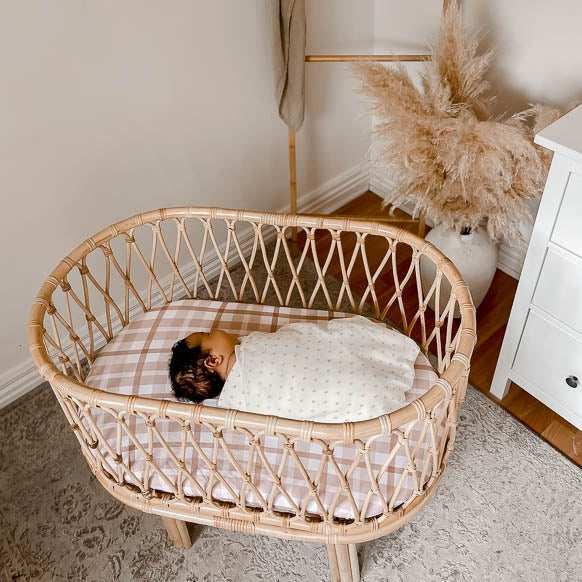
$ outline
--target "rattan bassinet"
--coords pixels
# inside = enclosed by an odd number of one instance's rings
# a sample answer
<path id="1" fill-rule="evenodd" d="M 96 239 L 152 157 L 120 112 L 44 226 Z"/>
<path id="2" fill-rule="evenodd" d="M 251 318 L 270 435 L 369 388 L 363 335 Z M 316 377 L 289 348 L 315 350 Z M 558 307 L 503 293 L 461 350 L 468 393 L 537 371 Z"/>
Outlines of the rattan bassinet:
<path id="1" fill-rule="evenodd" d="M 105 228 L 72 251 L 47 278 L 34 302 L 29 325 L 30 350 L 43 377 L 49 381 L 94 475 L 113 496 L 132 507 L 160 515 L 171 539 L 179 546 L 190 547 L 187 521 L 250 533 L 327 544 L 333 579 L 345 582 L 360 580 L 355 545 L 389 533 L 414 516 L 436 489 L 454 443 L 457 411 L 463 399 L 475 337 L 475 312 L 468 289 L 454 265 L 432 245 L 407 231 L 376 223 L 329 217 L 302 216 L 207 208 L 182 207 L 158 210 L 138 215 Z M 140 314 L 186 297 L 275 306 L 323 307 L 331 312 L 361 313 L 390 322 L 419 343 L 423 352 L 435 354 L 438 379 L 424 395 L 398 411 L 363 422 L 336 424 L 314 423 L 99 390 L 84 383 L 88 368 L 103 347 Z M 338 519 L 333 510 L 305 511 L 309 501 L 320 501 L 320 474 L 305 471 L 298 450 L 312 444 L 319 446 L 321 462 L 335 468 L 337 495 L 351 497 L 352 475 L 358 465 L 369 480 L 367 498 L 376 497 L 383 508 L 379 515 L 369 516 L 357 506 L 352 519 Z M 238 499 L 229 503 L 213 498 L 211 485 L 200 484 L 200 495 L 187 494 L 182 484 L 193 477 L 184 459 L 198 456 L 212 479 L 224 479 L 216 463 L 217 450 L 226 457 L 239 479 Z M 271 467 L 261 452 L 266 438 L 278 437 L 283 455 L 303 476 L 308 495 L 291 512 L 281 512 L 271 503 L 275 493 L 285 495 L 286 462 Z M 132 472 L 121 452 L 121 439 L 134 439 L 132 418 L 146 424 L 147 444 L 138 446 L 145 469 L 138 481 L 127 478 Z M 407 460 L 401 476 L 415 483 L 409 496 L 395 503 L 398 492 L 386 491 L 380 480 L 398 454 Z M 259 456 L 271 481 L 273 496 L 251 506 L 246 501 L 246 490 L 254 490 L 252 459 Z M 244 434 L 249 464 L 237 462 L 225 434 Z M 432 288 L 424 295 L 420 283 L 420 257 L 431 262 L 436 272 Z M 182 436 L 178 450 L 168 447 L 160 423 L 176 423 Z M 388 438 L 381 470 L 374 472 L 370 460 L 375 441 Z M 98 413 L 114 416 L 117 428 L 107 439 L 93 420 Z M 153 455 L 154 447 L 167 451 L 173 478 L 166 476 Z M 213 455 L 205 455 L 195 437 L 203 427 L 211 435 Z M 417 466 L 421 449 L 408 439 L 414 430 L 428 442 L 422 466 Z M 155 471 L 169 483 L 164 492 L 151 486 L 148 474 Z M 353 461 L 336 458 L 336 450 L 352 450 Z M 435 314 L 426 306 L 431 296 L 436 298 Z M 296 245 L 288 239 L 295 228 L 298 233 Z"/>

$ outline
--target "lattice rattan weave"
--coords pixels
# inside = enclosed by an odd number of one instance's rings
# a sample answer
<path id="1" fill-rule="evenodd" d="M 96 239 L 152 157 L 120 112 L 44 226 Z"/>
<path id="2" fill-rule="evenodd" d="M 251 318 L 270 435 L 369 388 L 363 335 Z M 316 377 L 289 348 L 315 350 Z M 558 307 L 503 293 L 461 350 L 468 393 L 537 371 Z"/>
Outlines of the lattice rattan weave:
<path id="1" fill-rule="evenodd" d="M 109 492 L 127 505 L 162 516 L 169 534 L 177 545 L 189 546 L 187 521 L 246 532 L 329 544 L 331 568 L 355 571 L 353 544 L 382 536 L 400 526 L 418 511 L 435 490 L 454 444 L 457 411 L 463 399 L 475 337 L 475 312 L 467 286 L 452 263 L 429 243 L 407 231 L 380 224 L 353 220 L 207 208 L 182 207 L 158 210 L 138 215 L 105 228 L 72 251 L 47 278 L 34 302 L 29 325 L 30 350 L 43 377 L 49 381 L 94 474 Z M 361 313 L 369 308 L 376 319 L 389 320 L 418 342 L 423 352 L 436 354 L 439 379 L 425 395 L 398 411 L 362 422 L 337 424 L 312 423 L 190 404 L 108 393 L 84 384 L 87 364 L 93 362 L 100 347 L 110 341 L 135 315 L 180 298 L 194 298 L 202 295 L 210 299 L 309 308 L 321 300 L 329 310 Z M 382 498 L 383 513 L 370 519 L 355 505 L 356 520 L 338 520 L 318 502 L 318 476 L 302 471 L 310 492 L 293 513 L 281 514 L 261 495 L 259 507 L 247 507 L 244 493 L 232 491 L 237 503 L 224 504 L 206 494 L 190 497 L 183 492 L 186 449 L 194 449 L 208 467 L 213 479 L 222 479 L 215 460 L 204 455 L 194 437 L 194 425 L 203 425 L 213 433 L 216 451 L 223 450 L 244 482 L 243 490 L 254 488 L 251 471 L 233 458 L 223 437 L 223 429 L 239 431 L 248 437 L 249 459 L 261 453 L 261 440 L 267 435 L 279 435 L 285 449 L 283 457 L 301 470 L 298 443 L 318 442 L 325 462 L 337 465 L 338 484 L 337 497 L 350 496 L 350 469 L 342 472 L 333 455 L 339 443 L 357 444 L 354 463 L 369 463 L 367 456 L 374 440 L 387 435 L 396 435 L 394 448 L 386 451 L 385 471 L 398 451 L 408 456 L 406 471 L 418 485 L 405 502 L 395 507 L 396 490 L 390 498 Z M 183 432 L 180 456 L 168 449 L 177 471 L 169 484 L 174 493 L 162 493 L 149 487 L 146 469 L 139 487 L 128 485 L 122 476 L 132 469 L 124 465 L 118 450 L 122 434 L 131 438 L 131 416 L 147 424 L 150 447 L 140 446 L 145 463 L 154 463 L 150 448 L 164 443 L 163 435 L 156 428 L 157 419 L 172 419 Z M 407 435 L 413 428 L 431 436 L 430 463 L 415 465 L 416 448 L 409 446 Z M 90 415 L 97 407 L 117 417 L 117 438 L 106 442 Z M 435 265 L 436 273 L 431 289 L 424 295 L 420 283 L 420 257 L 424 256 Z M 285 496 L 285 467 L 269 466 L 273 492 Z M 377 483 L 381 476 L 369 470 L 369 497 L 382 495 Z M 334 291 L 327 281 L 335 264 L 340 283 Z M 367 248 L 381 249 L 379 261 L 368 259 Z M 312 261 L 316 277 L 307 281 L 305 265 Z M 299 248 L 290 243 L 291 229 L 298 228 Z M 306 513 L 305 506 L 311 501 L 321 508 L 316 514 Z M 103 450 L 118 461 L 113 467 L 104 459 Z M 426 306 L 433 295 L 436 299 L 435 314 Z M 243 278 L 233 278 L 232 270 L 243 267 Z M 442 423 L 445 429 L 438 433 L 434 428 Z"/>

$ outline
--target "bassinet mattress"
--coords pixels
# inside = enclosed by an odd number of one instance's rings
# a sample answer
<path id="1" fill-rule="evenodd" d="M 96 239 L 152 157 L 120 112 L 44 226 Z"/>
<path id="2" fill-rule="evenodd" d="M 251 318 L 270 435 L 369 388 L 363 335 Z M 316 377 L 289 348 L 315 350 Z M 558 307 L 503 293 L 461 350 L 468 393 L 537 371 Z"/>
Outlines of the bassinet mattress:
<path id="1" fill-rule="evenodd" d="M 314 322 L 352 315 L 348 313 L 194 299 L 176 301 L 142 314 L 131 321 L 97 356 L 85 381 L 88 386 L 120 394 L 175 400 L 168 378 L 168 362 L 172 344 L 194 331 L 208 331 L 217 327 L 239 337 L 256 330 L 270 332 L 288 323 L 309 321 Z M 128 471 L 124 472 L 123 479 L 143 490 L 150 488 L 169 493 L 180 491 L 191 497 L 210 497 L 232 503 L 246 484 L 214 437 L 212 427 L 193 423 L 191 431 L 206 459 L 189 444 L 183 453 L 183 430 L 179 423 L 171 419 L 156 419 L 156 427 L 166 443 L 150 440 L 146 420 L 136 415 L 126 415 L 126 420 L 140 447 L 120 428 L 115 416 L 102 409 L 93 409 L 92 416 L 104 439 L 115 447 Z M 235 430 L 223 429 L 223 438 L 242 470 L 248 472 L 264 500 L 271 499 L 275 510 L 290 513 L 304 507 L 307 513 L 321 513 L 299 468 L 290 455 L 284 455 L 284 439 L 277 435 L 261 436 L 260 445 L 271 468 L 280 469 L 281 481 L 297 508 L 277 490 L 273 499 L 273 481 L 256 450 L 249 459 L 249 435 Z M 353 504 L 341 489 L 337 471 L 323 453 L 321 443 L 297 442 L 295 449 L 306 471 L 317 484 L 317 492 L 326 511 L 335 503 L 334 517 L 349 519 L 356 518 Z M 385 467 L 390 450 L 397 444 L 396 434 L 376 438 L 370 447 L 371 468 L 375 475 L 381 475 L 379 486 L 387 501 L 398 491 L 392 506 L 398 506 L 414 492 L 413 478 L 405 469 L 407 462 L 405 450 L 401 447 Z M 358 444 L 337 443 L 334 447 L 334 456 L 343 475 L 352 469 L 348 477 L 354 501 L 362 518 L 382 514 L 383 504 L 376 494 L 370 495 L 370 480 L 364 458 L 354 467 Z M 409 403 L 421 396 L 437 381 L 437 375 L 424 355 L 420 353 L 416 361 L 413 386 L 404 395 Z M 430 474 L 429 436 L 422 434 L 422 423 L 416 423 L 409 431 L 409 444 L 417 449 L 415 463 L 418 471 Z M 116 475 L 116 465 L 108 451 L 101 447 L 104 469 Z M 249 506 L 259 505 L 256 495 L 247 485 L 245 499 Z M 183 459 L 185 467 L 190 471 L 195 481 L 177 466 L 176 459 Z M 208 466 L 213 461 L 223 480 L 212 476 Z M 152 458 L 159 471 L 145 460 L 144 451 L 151 451 Z M 205 400 L 204 405 L 217 407 L 217 400 Z M 317 479 L 323 461 L 326 467 Z M 343 496 L 334 500 L 339 489 Z"/>

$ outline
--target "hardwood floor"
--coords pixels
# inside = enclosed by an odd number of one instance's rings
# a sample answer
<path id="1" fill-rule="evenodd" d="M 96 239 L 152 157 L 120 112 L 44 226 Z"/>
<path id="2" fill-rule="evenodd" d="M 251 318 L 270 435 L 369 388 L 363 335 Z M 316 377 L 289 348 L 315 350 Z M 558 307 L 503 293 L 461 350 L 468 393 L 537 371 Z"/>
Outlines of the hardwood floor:
<path id="1" fill-rule="evenodd" d="M 489 389 L 494 372 L 518 282 L 502 271 L 497 270 L 490 290 L 477 311 L 477 333 L 478 339 L 472 359 L 470 378 L 471 384 L 511 414 L 578 465 L 582 467 L 582 432 L 516 385 L 512 384 L 507 396 L 501 401 L 489 394 Z M 336 210 L 337 214 L 373 216 L 381 214 L 381 198 L 372 192 L 368 192 Z M 408 218 L 403 212 L 397 216 Z M 368 256 L 374 252 L 367 248 Z M 377 262 L 382 257 L 378 255 Z"/>

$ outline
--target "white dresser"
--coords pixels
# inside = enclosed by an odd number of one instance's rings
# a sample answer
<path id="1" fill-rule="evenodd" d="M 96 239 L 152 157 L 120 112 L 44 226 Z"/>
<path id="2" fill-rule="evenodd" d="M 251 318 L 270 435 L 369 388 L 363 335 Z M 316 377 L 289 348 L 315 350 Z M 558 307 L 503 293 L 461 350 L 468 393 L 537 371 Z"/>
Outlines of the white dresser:
<path id="1" fill-rule="evenodd" d="M 531 237 L 516 295 L 490 391 L 498 398 L 504 397 L 512 380 L 578 428 L 582 430 L 582 105 L 538 133 L 535 139 L 537 143 L 555 152 Z"/>

